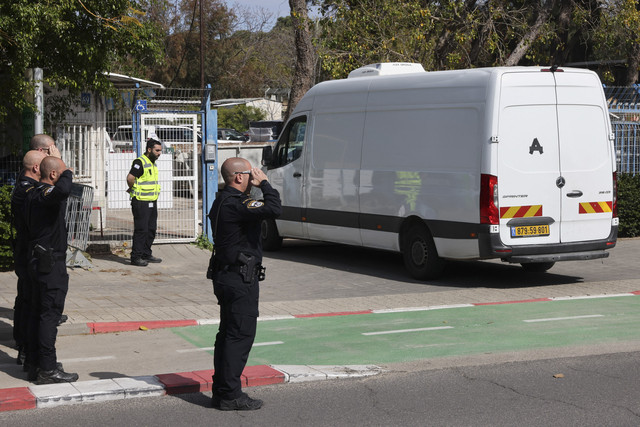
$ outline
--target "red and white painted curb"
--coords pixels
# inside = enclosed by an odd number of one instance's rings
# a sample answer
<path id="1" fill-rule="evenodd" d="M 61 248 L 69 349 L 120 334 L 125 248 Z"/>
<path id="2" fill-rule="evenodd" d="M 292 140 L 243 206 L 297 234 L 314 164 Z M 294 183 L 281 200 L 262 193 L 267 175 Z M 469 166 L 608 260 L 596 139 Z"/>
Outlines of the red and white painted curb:
<path id="1" fill-rule="evenodd" d="M 375 309 L 355 311 L 320 313 L 288 315 L 267 316 L 259 317 L 257 321 L 281 320 L 303 318 L 324 317 L 369 314 L 403 312 L 435 310 L 441 309 L 462 308 L 492 305 L 499 305 L 523 303 L 575 300 L 621 297 L 640 296 L 640 291 L 624 293 L 556 297 L 538 298 L 534 299 L 460 304 L 417 307 L 406 307 L 390 309 Z M 87 323 L 87 333 L 91 334 L 117 332 L 191 326 L 219 324 L 219 319 L 187 319 L 185 320 L 148 321 L 114 322 L 97 322 Z"/>
<path id="2" fill-rule="evenodd" d="M 0 411 L 8 411 L 51 407 L 63 405 L 98 402 L 141 397 L 158 396 L 211 391 L 213 370 L 202 370 L 189 372 L 161 374 L 149 376 L 128 377 L 67 383 L 0 389 Z M 242 379 L 243 387 L 249 387 L 283 383 L 342 378 L 364 377 L 379 374 L 383 369 L 373 365 L 324 366 L 318 365 L 301 366 L 297 365 L 261 365 L 244 368 Z"/>

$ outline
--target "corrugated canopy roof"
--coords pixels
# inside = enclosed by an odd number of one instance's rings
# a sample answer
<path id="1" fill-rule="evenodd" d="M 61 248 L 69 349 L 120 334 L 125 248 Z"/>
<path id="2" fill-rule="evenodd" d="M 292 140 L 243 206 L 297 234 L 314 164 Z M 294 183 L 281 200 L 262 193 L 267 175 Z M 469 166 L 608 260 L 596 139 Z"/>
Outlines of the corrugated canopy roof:
<path id="1" fill-rule="evenodd" d="M 164 88 L 164 86 L 160 83 L 150 81 L 133 77 L 115 73 L 105 73 L 116 88 L 120 89 L 127 88 L 134 88 L 137 82 L 141 88 Z"/>

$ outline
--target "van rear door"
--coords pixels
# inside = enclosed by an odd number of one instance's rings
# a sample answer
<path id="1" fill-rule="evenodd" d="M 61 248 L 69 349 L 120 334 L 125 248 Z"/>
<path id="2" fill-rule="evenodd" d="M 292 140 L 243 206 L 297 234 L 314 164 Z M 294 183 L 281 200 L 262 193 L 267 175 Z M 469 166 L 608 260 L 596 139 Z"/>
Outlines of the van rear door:
<path id="1" fill-rule="evenodd" d="M 560 168 L 555 86 L 553 73 L 533 72 L 508 72 L 503 74 L 500 83 L 500 111 L 498 127 L 498 187 L 500 218 L 500 237 L 503 243 L 512 246 L 522 245 L 559 243 L 561 239 L 560 223 L 561 213 L 561 192 L 557 185 L 556 181 L 560 174 Z"/>
<path id="2" fill-rule="evenodd" d="M 613 196 L 613 165 L 610 151 L 608 116 L 599 79 L 593 73 L 582 73 L 555 73 L 557 95 L 561 169 L 561 174 L 565 184 L 562 190 L 562 209 L 561 242 L 572 242 L 604 239 L 608 237 L 611 231 Z"/>
<path id="3" fill-rule="evenodd" d="M 611 228 L 613 189 L 613 170 L 608 138 L 607 116 L 598 79 L 592 73 L 538 71 L 523 73 L 504 73 L 501 83 L 498 154 L 498 184 L 500 219 L 500 236 L 503 243 L 513 246 L 535 244 L 567 243 L 608 238 Z"/>

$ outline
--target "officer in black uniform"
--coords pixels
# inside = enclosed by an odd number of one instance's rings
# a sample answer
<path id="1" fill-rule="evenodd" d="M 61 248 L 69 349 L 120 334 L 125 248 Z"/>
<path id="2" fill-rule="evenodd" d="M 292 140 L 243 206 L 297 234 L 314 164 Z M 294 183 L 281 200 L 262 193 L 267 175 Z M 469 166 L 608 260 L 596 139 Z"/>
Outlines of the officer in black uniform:
<path id="1" fill-rule="evenodd" d="M 17 364 L 24 364 L 26 356 L 28 311 L 30 298 L 30 284 L 27 266 L 28 252 L 28 239 L 25 221 L 24 206 L 27 194 L 38 182 L 40 178 L 39 166 L 42 159 L 46 157 L 46 153 L 38 150 L 29 150 L 23 158 L 23 169 L 12 192 L 11 201 L 12 222 L 16 231 L 15 238 L 13 242 L 13 251 L 15 271 L 18 278 L 17 285 L 17 293 L 14 308 L 14 324 L 13 335 L 18 351 Z"/>
<path id="2" fill-rule="evenodd" d="M 218 193 L 209 213 L 215 247 L 210 266 L 211 277 L 214 283 L 214 292 L 220 306 L 220 323 L 215 342 L 212 407 L 222 410 L 256 410 L 262 406 L 262 400 L 249 398 L 241 389 L 241 376 L 256 334 L 259 292 L 258 281 L 264 279 L 264 270 L 261 265 L 262 259 L 262 248 L 260 233 L 262 220 L 279 217 L 281 210 L 280 194 L 270 186 L 265 174 L 258 168 L 252 168 L 247 160 L 240 158 L 229 158 L 222 164 L 221 173 L 226 185 L 224 189 Z M 259 186 L 265 200 L 255 200 L 248 194 L 253 186 Z"/>
<path id="3" fill-rule="evenodd" d="M 32 312 L 38 312 L 38 322 L 30 322 L 28 350 L 37 349 L 37 358 L 39 366 L 37 373 L 37 384 L 45 384 L 77 381 L 78 375 L 74 373 L 66 373 L 57 362 L 55 343 L 57 335 L 57 327 L 63 311 L 69 282 L 69 278 L 66 268 L 67 231 L 65 220 L 66 201 L 71 191 L 72 183 L 72 171 L 67 168 L 61 159 L 49 156 L 44 158 L 40 165 L 41 178 L 39 184 L 28 192 L 25 207 L 30 252 L 29 271 L 32 276 L 34 289 L 31 307 Z"/>

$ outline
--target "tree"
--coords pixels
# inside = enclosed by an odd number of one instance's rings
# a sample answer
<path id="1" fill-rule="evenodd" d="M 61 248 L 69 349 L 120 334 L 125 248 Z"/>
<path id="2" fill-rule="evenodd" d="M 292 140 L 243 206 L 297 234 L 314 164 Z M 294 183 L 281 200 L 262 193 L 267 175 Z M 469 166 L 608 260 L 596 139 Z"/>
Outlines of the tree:
<path id="1" fill-rule="evenodd" d="M 298 102 L 313 85 L 314 81 L 314 75 L 315 55 L 309 23 L 307 4 L 306 0 L 289 0 L 289 4 L 291 9 L 291 16 L 294 29 L 295 38 L 296 56 L 295 71 L 292 84 L 286 116 L 284 118 L 286 121 Z"/>
<path id="2" fill-rule="evenodd" d="M 107 93 L 112 88 L 104 72 L 112 70 L 113 65 L 120 59 L 126 58 L 127 62 L 149 66 L 160 62 L 159 42 L 162 36 L 153 24 L 143 19 L 146 7 L 158 3 L 162 0 L 14 0 L 0 2 L 0 75 L 3 82 L 0 88 L 0 118 L 5 118 L 10 111 L 20 111 L 25 108 L 35 109 L 33 105 L 24 95 L 33 92 L 32 83 L 25 80 L 25 70 L 36 67 L 44 69 L 44 80 L 49 86 L 68 90 L 69 97 L 77 96 L 81 90 L 90 89 L 99 93 Z"/>
<path id="3" fill-rule="evenodd" d="M 330 78 L 345 77 L 349 71 L 368 63 L 392 61 L 420 62 L 428 70 L 507 65 L 562 65 L 573 62 L 598 61 L 603 65 L 599 68 L 609 70 L 620 59 L 626 59 L 627 73 L 622 80 L 625 85 L 635 82 L 640 61 L 640 4 L 634 0 L 450 0 L 443 1 L 424 0 L 323 0 L 321 4 L 323 32 L 320 39 L 322 67 Z"/>
<path id="4" fill-rule="evenodd" d="M 218 116 L 218 127 L 223 128 L 232 128 L 241 131 L 248 130 L 250 121 L 257 121 L 264 120 L 265 116 L 264 112 L 258 108 L 244 105 L 237 105 L 230 108 L 218 108 L 217 112 Z"/>
<path id="5" fill-rule="evenodd" d="M 611 59 L 625 60 L 625 72 L 618 79 L 617 84 L 625 86 L 631 85 L 637 82 L 640 65 L 640 2 L 633 0 L 613 0 L 604 2 L 601 12 L 601 18 L 597 27 L 594 31 L 595 47 L 595 57 L 603 62 L 603 69 L 607 83 L 613 83 L 616 77 L 612 73 L 614 65 L 610 63 Z"/>

